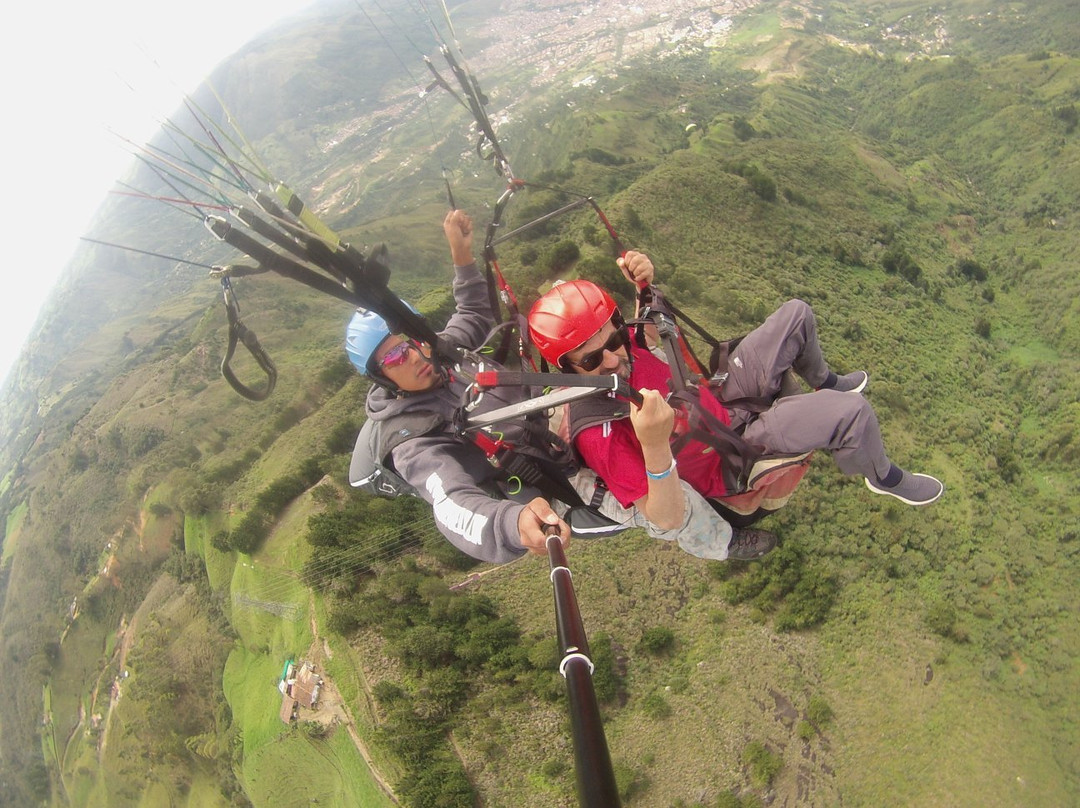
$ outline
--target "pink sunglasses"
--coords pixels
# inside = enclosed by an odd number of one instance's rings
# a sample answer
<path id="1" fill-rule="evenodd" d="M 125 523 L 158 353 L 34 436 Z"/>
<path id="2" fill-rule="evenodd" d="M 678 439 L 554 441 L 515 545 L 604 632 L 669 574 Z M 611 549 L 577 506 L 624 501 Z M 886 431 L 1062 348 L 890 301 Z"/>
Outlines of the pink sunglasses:
<path id="1" fill-rule="evenodd" d="M 397 345 L 386 353 L 386 354 L 379 363 L 380 368 L 390 368 L 399 366 L 405 362 L 410 350 L 416 348 L 411 342 L 406 341 Z"/>

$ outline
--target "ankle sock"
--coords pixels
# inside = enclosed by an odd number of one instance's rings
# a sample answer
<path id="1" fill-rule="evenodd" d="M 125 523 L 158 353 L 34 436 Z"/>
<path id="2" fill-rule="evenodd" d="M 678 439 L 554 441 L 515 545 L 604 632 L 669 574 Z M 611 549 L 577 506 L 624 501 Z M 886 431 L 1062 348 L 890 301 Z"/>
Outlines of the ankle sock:
<path id="1" fill-rule="evenodd" d="M 839 376 L 834 372 L 830 370 L 826 379 L 821 385 L 819 389 L 831 389 L 835 388 Z"/>
<path id="2" fill-rule="evenodd" d="M 891 488 L 900 483 L 903 477 L 903 471 L 894 464 L 891 464 L 889 472 L 884 477 L 879 480 L 879 484 L 884 487 Z"/>

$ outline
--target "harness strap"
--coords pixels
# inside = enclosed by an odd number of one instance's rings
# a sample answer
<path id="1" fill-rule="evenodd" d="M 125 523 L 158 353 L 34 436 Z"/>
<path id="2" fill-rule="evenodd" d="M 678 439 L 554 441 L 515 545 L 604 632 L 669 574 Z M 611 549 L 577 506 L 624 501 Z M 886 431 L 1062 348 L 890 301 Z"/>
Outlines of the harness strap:
<path id="1" fill-rule="evenodd" d="M 229 338 L 227 350 L 221 364 L 221 373 L 232 388 L 242 396 L 253 401 L 261 401 L 266 399 L 274 389 L 277 377 L 277 370 L 272 360 L 262 347 L 255 333 L 244 325 L 240 319 L 239 307 L 228 276 L 223 274 L 221 281 L 223 296 L 229 323 Z M 230 363 L 238 343 L 242 343 L 258 364 L 267 377 L 266 384 L 263 390 L 255 390 L 243 384 L 232 370 Z"/>
<path id="2" fill-rule="evenodd" d="M 599 510 L 603 502 L 604 497 L 608 490 L 606 484 L 601 477 L 596 475 L 594 491 L 589 503 L 589 507 L 595 510 Z"/>
<path id="3" fill-rule="evenodd" d="M 572 507 L 585 505 L 578 493 L 564 476 L 544 467 L 539 460 L 526 454 L 521 450 L 506 443 L 501 439 L 493 439 L 489 434 L 482 432 L 468 433 L 469 438 L 484 453 L 495 468 L 499 470 L 505 479 L 516 477 L 524 483 L 537 489 L 547 497 L 557 499 Z"/>
<path id="4" fill-rule="evenodd" d="M 751 469 L 764 452 L 760 448 L 748 442 L 732 428 L 706 409 L 691 391 L 672 393 L 671 399 L 682 405 L 687 413 L 689 429 L 672 442 L 672 452 L 676 455 L 692 441 L 696 440 L 710 447 L 727 461 L 721 464 L 721 472 L 724 476 L 725 488 L 729 494 L 736 494 L 746 490 Z"/>
<path id="5" fill-rule="evenodd" d="M 689 342 L 684 338 L 676 323 L 678 317 L 686 317 L 683 313 L 671 304 L 655 286 L 648 285 L 640 288 L 638 295 L 638 310 L 639 320 L 651 320 L 656 326 L 665 345 L 665 351 L 668 355 L 670 364 L 674 363 L 678 365 L 678 372 L 673 369 L 673 376 L 685 382 L 689 380 L 688 365 L 701 375 L 706 375 L 707 366 L 698 358 Z M 687 324 L 691 325 L 709 344 L 715 346 L 719 344 L 718 340 L 690 319 L 686 318 Z M 643 327 L 638 325 L 637 339 L 640 346 L 645 348 Z M 669 351 L 669 347 L 679 349 Z"/>
<path id="6" fill-rule="evenodd" d="M 585 503 L 563 475 L 547 473 L 541 466 L 539 462 L 517 450 L 504 446 L 496 456 L 498 461 L 497 467 L 509 476 L 516 476 L 526 483 L 538 489 L 549 499 L 554 498 L 570 506 L 583 506 Z"/>

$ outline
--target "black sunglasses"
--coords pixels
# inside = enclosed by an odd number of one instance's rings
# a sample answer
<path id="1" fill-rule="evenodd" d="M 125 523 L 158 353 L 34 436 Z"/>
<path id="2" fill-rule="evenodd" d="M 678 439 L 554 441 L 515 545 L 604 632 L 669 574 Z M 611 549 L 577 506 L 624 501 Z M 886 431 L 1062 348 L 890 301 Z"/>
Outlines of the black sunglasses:
<path id="1" fill-rule="evenodd" d="M 614 332 L 602 346 L 585 354 L 577 361 L 567 359 L 567 361 L 585 371 L 591 371 L 599 367 L 603 360 L 605 351 L 615 352 L 624 347 L 629 349 L 630 339 L 628 330 L 625 325 L 619 325 Z"/>

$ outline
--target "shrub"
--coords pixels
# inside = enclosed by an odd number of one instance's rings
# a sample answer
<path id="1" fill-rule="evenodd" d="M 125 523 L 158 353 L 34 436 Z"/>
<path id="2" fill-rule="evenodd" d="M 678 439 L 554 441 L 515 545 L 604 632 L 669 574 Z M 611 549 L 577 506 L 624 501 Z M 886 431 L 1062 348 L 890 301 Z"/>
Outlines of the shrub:
<path id="1" fill-rule="evenodd" d="M 939 600 L 929 606 L 924 615 L 924 622 L 931 631 L 943 637 L 948 637 L 952 635 L 957 618 L 956 610 L 951 604 L 943 600 Z"/>
<path id="2" fill-rule="evenodd" d="M 838 589 L 835 579 L 820 567 L 810 567 L 805 570 L 787 598 L 783 607 L 777 615 L 775 625 L 776 631 L 795 631 L 815 625 L 823 621 L 835 599 Z"/>
<path id="3" fill-rule="evenodd" d="M 567 770 L 568 764 L 565 759 L 557 758 L 553 758 L 545 761 L 541 766 L 541 773 L 549 780 L 558 778 Z"/>
<path id="4" fill-rule="evenodd" d="M 832 720 L 834 713 L 829 704 L 821 696 L 812 696 L 809 701 L 806 712 L 806 718 L 819 727 L 826 724 Z"/>
<path id="5" fill-rule="evenodd" d="M 672 630 L 665 626 L 656 626 L 645 631 L 640 642 L 640 647 L 648 653 L 655 655 L 668 652 L 673 648 L 675 640 L 675 636 Z"/>
<path id="6" fill-rule="evenodd" d="M 141 457 L 158 445 L 165 439 L 165 432 L 157 427 L 145 426 L 132 429 L 131 434 L 125 436 L 130 444 L 129 453 L 134 457 Z"/>
<path id="7" fill-rule="evenodd" d="M 729 580 L 723 585 L 723 597 L 732 604 L 750 601 L 763 613 L 777 612 L 775 627 L 779 631 L 801 630 L 817 624 L 824 620 L 834 601 L 838 587 L 835 579 L 822 564 L 807 559 L 806 554 L 795 545 L 783 545 L 743 575 Z"/>
<path id="8" fill-rule="evenodd" d="M 743 117 L 736 117 L 733 121 L 733 128 L 735 136 L 741 141 L 746 141 L 756 136 L 758 131 Z"/>
<path id="9" fill-rule="evenodd" d="M 552 636 L 542 638 L 533 643 L 528 649 L 527 656 L 529 663 L 535 668 L 541 670 L 555 670 L 559 663 L 559 651 L 557 639 Z"/>
<path id="10" fill-rule="evenodd" d="M 350 418 L 339 423 L 330 431 L 325 440 L 326 451 L 332 454 L 340 454 L 351 453 L 356 441 L 359 427 L 355 420 Z"/>
<path id="11" fill-rule="evenodd" d="M 583 158 L 591 162 L 602 165 L 615 166 L 622 165 L 630 161 L 630 158 L 618 156 L 598 147 L 589 147 L 582 151 L 577 152 L 571 155 L 572 159 Z"/>
<path id="12" fill-rule="evenodd" d="M 352 377 L 356 371 L 343 352 L 342 352 L 320 370 L 318 378 L 319 383 L 333 390 L 337 390 L 344 386 Z"/>
<path id="13" fill-rule="evenodd" d="M 1066 134 L 1071 134 L 1080 122 L 1080 115 L 1075 104 L 1071 104 L 1059 107 L 1054 110 L 1054 116 L 1066 124 Z"/>
<path id="14" fill-rule="evenodd" d="M 276 433 L 283 433 L 300 422 L 304 416 L 304 410 L 295 404 L 287 407 L 277 415 L 273 422 L 273 428 Z"/>
<path id="15" fill-rule="evenodd" d="M 746 178 L 752 191 L 762 199 L 768 202 L 774 202 L 777 198 L 777 186 L 775 180 L 761 170 L 755 167 L 747 173 Z"/>
<path id="16" fill-rule="evenodd" d="M 715 803 L 715 808 L 743 808 L 743 802 L 734 791 L 726 791 L 719 794 Z"/>
<path id="17" fill-rule="evenodd" d="M 154 502 L 149 507 L 150 512 L 156 517 L 161 518 L 169 515 L 172 513 L 172 509 L 167 504 L 160 502 Z"/>
<path id="18" fill-rule="evenodd" d="M 755 741 L 748 744 L 743 750 L 742 757 L 743 763 L 749 767 L 752 780 L 760 787 L 769 787 L 782 767 L 782 758 L 768 749 L 763 743 Z"/>
<path id="19" fill-rule="evenodd" d="M 242 553 L 249 554 L 255 552 L 265 539 L 272 521 L 262 509 L 256 509 L 245 515 L 240 522 L 228 535 L 228 546 L 232 549 Z"/>
<path id="20" fill-rule="evenodd" d="M 304 482 L 300 477 L 291 475 L 279 478 L 266 487 L 256 497 L 255 504 L 256 510 L 261 510 L 272 516 L 278 515 L 288 504 L 305 490 L 306 486 Z"/>
<path id="21" fill-rule="evenodd" d="M 651 692 L 642 700 L 642 710 L 648 718 L 657 719 L 662 719 L 670 717 L 672 710 L 670 706 L 662 694 L 655 692 Z"/>
<path id="22" fill-rule="evenodd" d="M 956 266 L 957 272 L 964 277 L 979 282 L 987 280 L 987 270 L 977 262 L 971 259 L 961 259 Z"/>
<path id="23" fill-rule="evenodd" d="M 316 740 L 325 738 L 329 734 L 330 728 L 326 725 L 320 723 L 316 721 L 305 721 L 300 725 L 300 729 L 305 736 L 311 739 Z"/>
<path id="24" fill-rule="evenodd" d="M 592 680 L 595 694 L 599 703 L 609 703 L 615 700 L 619 694 L 622 684 L 621 678 L 616 669 L 616 659 L 610 635 L 599 633 L 590 640 L 590 648 L 594 665 Z"/>
<path id="25" fill-rule="evenodd" d="M 648 776 L 632 769 L 624 764 L 616 762 L 613 767 L 618 794 L 624 803 L 629 801 L 646 790 L 650 783 Z"/>
<path id="26" fill-rule="evenodd" d="M 229 541 L 229 535 L 227 531 L 223 530 L 218 530 L 211 538 L 211 546 L 221 552 L 229 552 L 231 548 Z"/>
<path id="27" fill-rule="evenodd" d="M 922 277 L 922 269 L 901 246 L 893 246 L 882 256 L 882 266 L 888 274 L 898 274 L 913 285 L 918 285 Z"/>
<path id="28" fill-rule="evenodd" d="M 402 700 L 406 695 L 404 691 L 399 685 L 387 680 L 381 680 L 372 688 L 372 694 L 381 706 L 386 707 Z"/>

